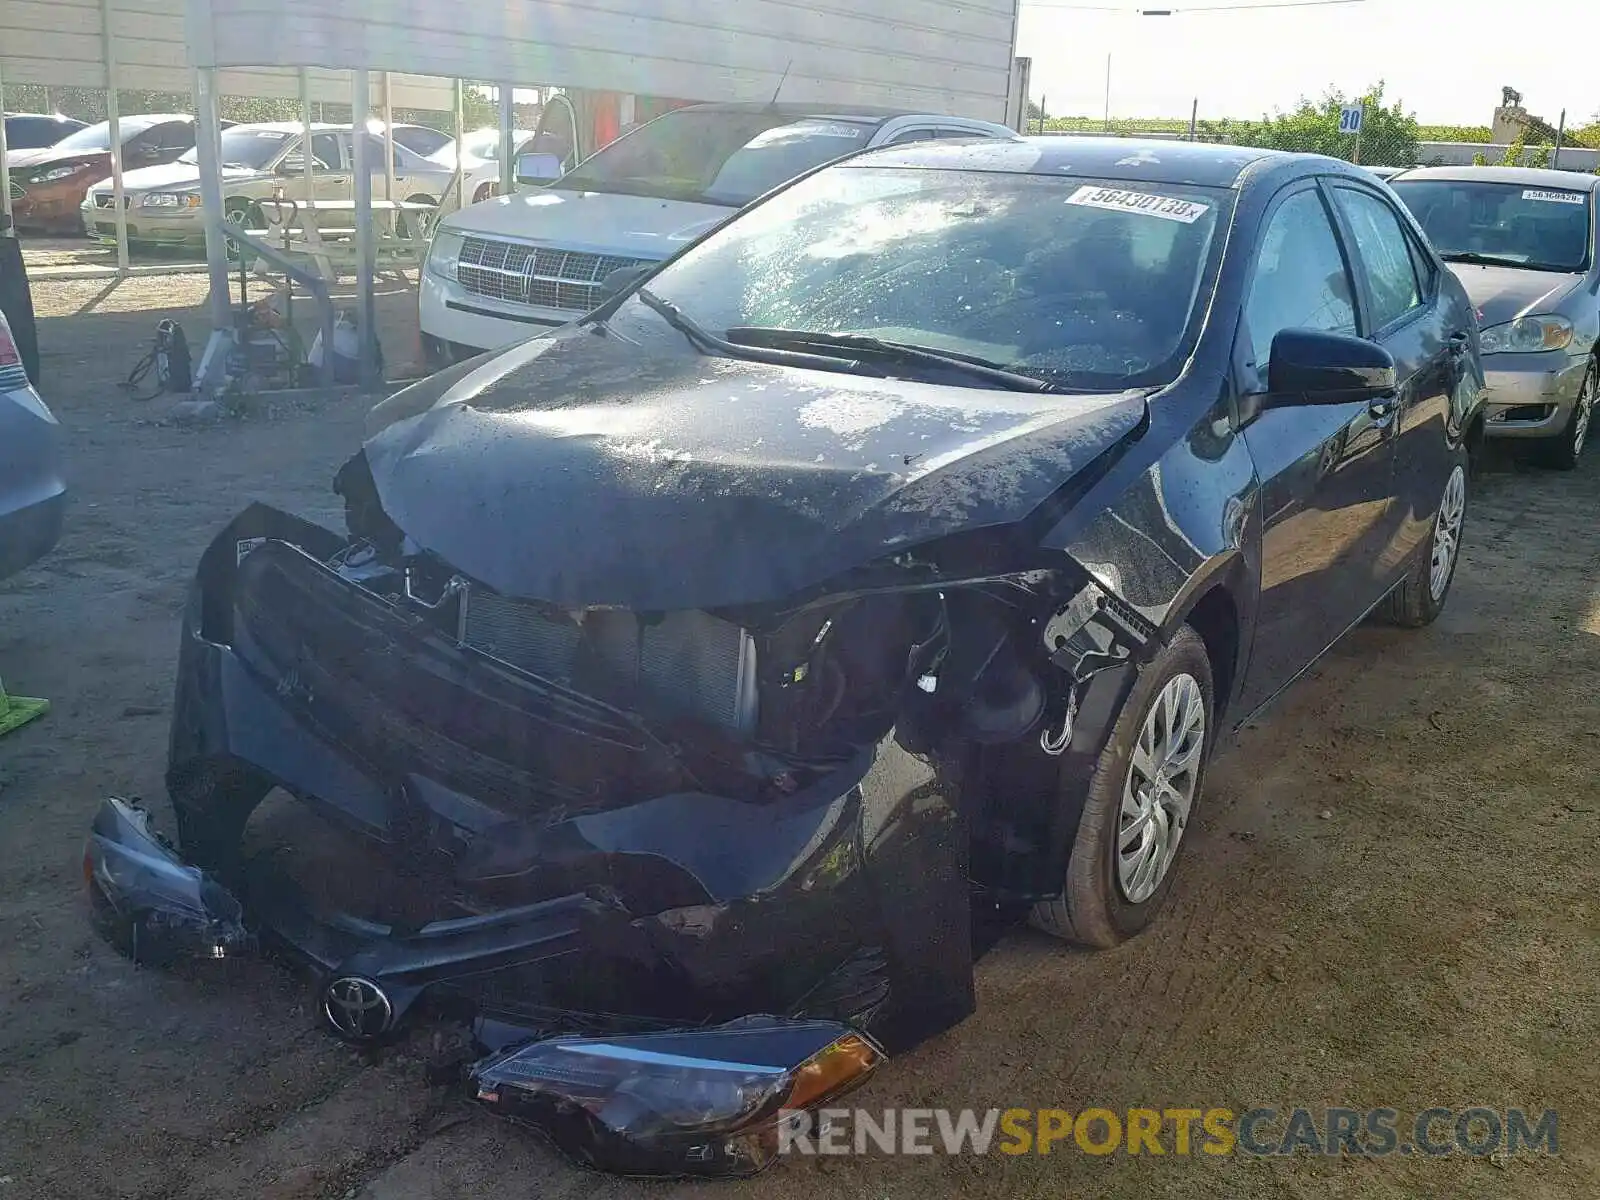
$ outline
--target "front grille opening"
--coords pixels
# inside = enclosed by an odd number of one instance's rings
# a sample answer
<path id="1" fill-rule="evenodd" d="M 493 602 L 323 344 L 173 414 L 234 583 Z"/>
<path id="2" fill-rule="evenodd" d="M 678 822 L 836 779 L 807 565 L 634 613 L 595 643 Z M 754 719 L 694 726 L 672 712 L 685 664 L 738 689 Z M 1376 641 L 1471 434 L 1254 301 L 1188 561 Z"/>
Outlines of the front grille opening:
<path id="1" fill-rule="evenodd" d="M 465 240 L 457 265 L 457 281 L 467 292 L 498 301 L 576 312 L 588 312 L 600 302 L 600 287 L 606 276 L 617 269 L 639 265 L 649 260 L 525 245 L 474 236 Z"/>
<path id="2" fill-rule="evenodd" d="M 696 611 L 668 614 L 658 619 L 644 619 L 620 609 L 570 614 L 473 588 L 463 598 L 462 641 L 472 648 L 539 676 L 627 707 L 644 697 L 654 704 L 746 736 L 755 729 L 757 714 L 756 656 L 753 637 L 740 626 Z"/>

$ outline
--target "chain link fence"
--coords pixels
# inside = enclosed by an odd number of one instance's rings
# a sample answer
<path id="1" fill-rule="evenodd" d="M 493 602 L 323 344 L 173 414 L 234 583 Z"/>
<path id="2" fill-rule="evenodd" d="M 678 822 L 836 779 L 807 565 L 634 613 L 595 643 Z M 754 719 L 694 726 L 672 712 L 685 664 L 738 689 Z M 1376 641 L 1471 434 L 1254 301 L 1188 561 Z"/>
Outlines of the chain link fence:
<path id="1" fill-rule="evenodd" d="M 1533 118 L 1513 138 L 1496 144 L 1491 127 L 1426 125 L 1401 105 L 1386 102 L 1380 87 L 1363 96 L 1348 98 L 1333 92 L 1316 101 L 1304 100 L 1294 110 L 1252 120 L 1207 115 L 1196 101 L 1190 118 L 1047 117 L 1036 105 L 1030 133 L 1196 141 L 1323 154 L 1368 166 L 1397 168 L 1434 165 L 1518 165 L 1600 173 L 1600 122 L 1559 130 Z"/>

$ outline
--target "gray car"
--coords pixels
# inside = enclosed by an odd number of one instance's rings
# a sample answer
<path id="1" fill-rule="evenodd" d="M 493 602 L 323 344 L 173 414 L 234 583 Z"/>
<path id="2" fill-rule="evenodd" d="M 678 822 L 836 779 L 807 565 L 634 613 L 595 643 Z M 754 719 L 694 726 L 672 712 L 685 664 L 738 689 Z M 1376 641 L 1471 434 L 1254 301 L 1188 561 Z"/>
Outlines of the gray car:
<path id="1" fill-rule="evenodd" d="M 31 385 L 22 365 L 21 354 L 4 315 L 0 313 L 0 579 L 18 572 L 48 552 L 59 538 L 65 504 L 65 487 L 61 474 L 60 426 Z"/>
<path id="2" fill-rule="evenodd" d="M 1600 200 L 1600 177 L 1533 168 L 1460 167 L 1419 169 L 1403 173 L 1390 181 L 1465 287 L 1478 311 L 1487 379 L 1485 433 L 1491 437 L 1535 439 L 1551 466 L 1574 468 L 1587 441 L 1600 378 Z"/>

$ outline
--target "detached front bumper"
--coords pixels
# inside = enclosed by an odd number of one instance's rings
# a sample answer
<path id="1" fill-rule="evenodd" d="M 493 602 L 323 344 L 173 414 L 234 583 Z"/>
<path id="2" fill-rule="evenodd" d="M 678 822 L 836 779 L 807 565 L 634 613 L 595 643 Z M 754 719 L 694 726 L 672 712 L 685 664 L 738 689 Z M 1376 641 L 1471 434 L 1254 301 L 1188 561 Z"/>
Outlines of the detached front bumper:
<path id="1" fill-rule="evenodd" d="M 862 1084 L 885 1059 L 874 1040 L 838 1021 L 753 1016 L 714 1026 L 586 1038 L 496 1024 L 479 1041 L 488 1052 L 467 1073 L 473 1096 L 494 1111 L 544 1130 L 569 1156 L 587 1165 L 640 1175 L 751 1175 L 774 1162 L 786 1132 L 805 1122 L 805 1114 Z M 596 904 L 574 897 L 479 919 L 435 924 L 405 935 L 376 927 L 320 923 L 304 914 L 286 922 L 280 909 L 276 931 L 312 957 L 358 964 L 372 973 L 337 975 L 323 991 L 322 1010 L 329 1023 L 352 1040 L 369 1040 L 389 1031 L 425 980 L 513 956 L 568 953 Z M 188 864 L 150 829 L 148 813 L 114 798 L 103 805 L 88 840 L 84 863 L 97 927 L 115 944 L 143 962 L 167 962 L 186 957 L 226 959 L 256 948 L 240 901 L 208 873 Z"/>
<path id="2" fill-rule="evenodd" d="M 1586 355 L 1575 356 L 1559 351 L 1539 354 L 1502 354 L 1485 357 L 1486 386 L 1484 395 L 1486 436 L 1501 438 L 1545 438 L 1557 436 L 1567 430 L 1589 361 Z"/>

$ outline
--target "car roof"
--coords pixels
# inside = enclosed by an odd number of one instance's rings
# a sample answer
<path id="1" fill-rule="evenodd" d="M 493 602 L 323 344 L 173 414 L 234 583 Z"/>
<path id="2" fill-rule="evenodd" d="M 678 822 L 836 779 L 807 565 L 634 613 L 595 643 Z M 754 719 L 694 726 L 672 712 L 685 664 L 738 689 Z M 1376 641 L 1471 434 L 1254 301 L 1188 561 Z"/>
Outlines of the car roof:
<path id="1" fill-rule="evenodd" d="M 1270 159 L 1287 162 L 1297 158 L 1333 163 L 1318 156 L 1296 156 L 1276 151 L 1226 145 L 1139 139 L 1038 136 L 1008 141 L 932 140 L 868 152 L 850 160 L 851 165 L 863 164 L 985 171 L 1023 174 L 1084 176 L 1133 182 L 1187 183 L 1201 186 L 1234 187 L 1253 164 Z"/>
<path id="2" fill-rule="evenodd" d="M 1428 167 L 1409 170 L 1390 180 L 1391 183 L 1427 180 L 1519 184 L 1568 191 L 1600 191 L 1600 176 L 1545 168 L 1494 166 L 1462 166 L 1458 167 Z"/>
<path id="3" fill-rule="evenodd" d="M 59 113 L 18 112 L 7 111 L 2 114 L 5 119 L 22 118 L 40 120 L 46 120 L 64 124 L 75 124 L 82 125 L 86 123 Z"/>

